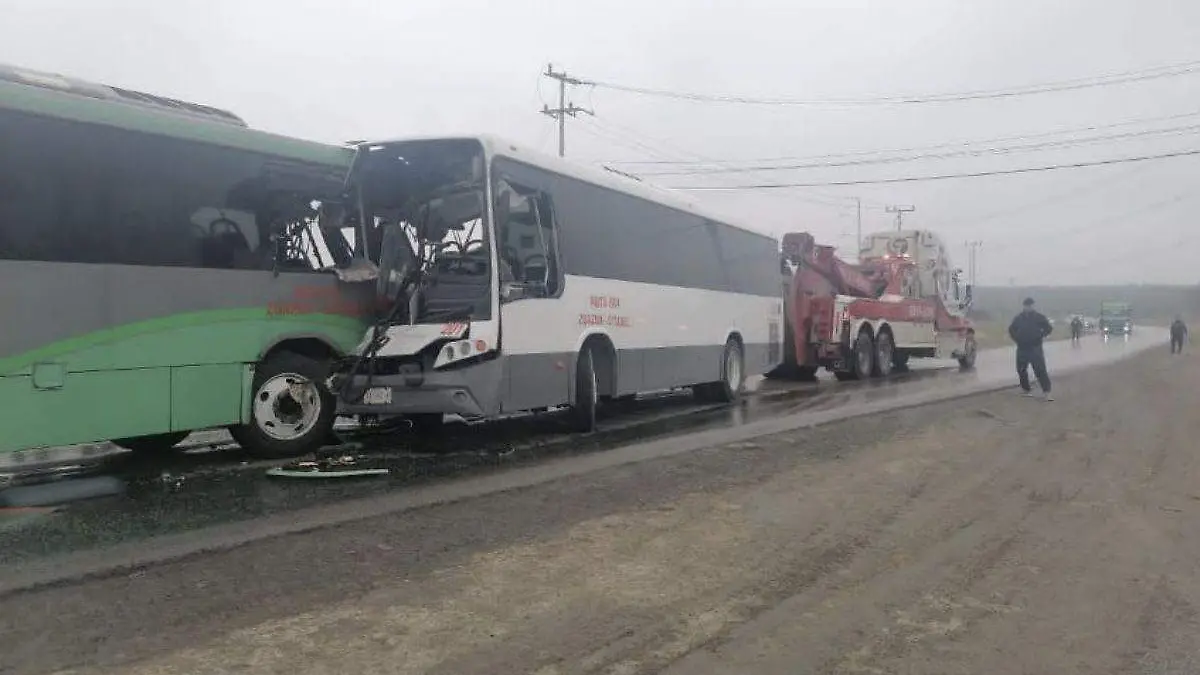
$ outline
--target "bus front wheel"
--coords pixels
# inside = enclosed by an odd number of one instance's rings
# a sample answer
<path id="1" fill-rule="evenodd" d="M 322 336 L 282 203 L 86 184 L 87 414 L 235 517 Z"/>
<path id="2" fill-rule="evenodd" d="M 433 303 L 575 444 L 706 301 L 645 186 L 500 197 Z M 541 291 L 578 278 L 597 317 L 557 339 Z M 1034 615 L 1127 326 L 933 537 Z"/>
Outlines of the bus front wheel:
<path id="1" fill-rule="evenodd" d="M 270 458 L 292 457 L 316 451 L 329 438 L 336 413 L 336 399 L 323 383 L 328 371 L 328 363 L 292 352 L 283 351 L 270 356 L 258 366 L 253 381 L 250 423 L 229 428 L 230 433 L 247 453 L 257 457 Z"/>

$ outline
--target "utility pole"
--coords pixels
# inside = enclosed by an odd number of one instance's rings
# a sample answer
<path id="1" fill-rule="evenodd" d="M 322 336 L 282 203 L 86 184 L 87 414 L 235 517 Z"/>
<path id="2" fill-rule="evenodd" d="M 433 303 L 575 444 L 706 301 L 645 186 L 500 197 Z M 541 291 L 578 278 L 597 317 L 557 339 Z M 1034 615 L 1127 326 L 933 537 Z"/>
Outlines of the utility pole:
<path id="1" fill-rule="evenodd" d="M 979 240 L 964 242 L 968 249 L 968 274 L 969 282 L 972 286 L 976 286 L 977 270 L 977 251 L 983 242 Z"/>
<path id="2" fill-rule="evenodd" d="M 558 81 L 559 91 L 558 108 L 550 108 L 544 104 L 541 113 L 557 120 L 558 124 L 558 155 L 562 158 L 565 154 L 565 120 L 567 116 L 575 117 L 580 113 L 594 115 L 593 111 L 566 102 L 566 91 L 567 85 L 577 85 L 586 84 L 582 80 L 569 76 L 565 71 L 559 72 L 554 71 L 552 64 L 548 64 L 547 69 L 544 76 Z"/>
<path id="3" fill-rule="evenodd" d="M 856 227 L 857 237 L 856 244 L 857 248 L 856 255 L 856 259 L 861 257 L 862 249 L 862 205 L 860 197 L 855 197 L 856 205 Z"/>
<path id="4" fill-rule="evenodd" d="M 910 213 L 916 211 L 915 206 L 909 205 L 902 206 L 896 205 L 890 205 L 886 207 L 886 212 L 896 214 L 896 228 L 899 232 L 902 228 L 902 218 L 905 213 Z"/>

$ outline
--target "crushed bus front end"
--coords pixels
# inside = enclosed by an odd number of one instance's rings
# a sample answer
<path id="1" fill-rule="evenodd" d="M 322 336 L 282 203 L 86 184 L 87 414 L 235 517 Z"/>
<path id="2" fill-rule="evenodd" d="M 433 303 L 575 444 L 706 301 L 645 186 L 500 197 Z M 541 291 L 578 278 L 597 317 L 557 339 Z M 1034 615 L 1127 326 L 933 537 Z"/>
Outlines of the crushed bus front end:
<path id="1" fill-rule="evenodd" d="M 484 143 L 476 139 L 438 139 L 361 144 L 347 191 L 356 200 L 362 234 L 379 269 L 375 288 L 383 310 L 380 320 L 370 328 L 357 348 L 333 370 L 328 383 L 339 398 L 340 415 L 402 416 L 456 414 L 469 418 L 494 415 L 499 407 L 501 378 L 498 348 L 497 276 Z"/>

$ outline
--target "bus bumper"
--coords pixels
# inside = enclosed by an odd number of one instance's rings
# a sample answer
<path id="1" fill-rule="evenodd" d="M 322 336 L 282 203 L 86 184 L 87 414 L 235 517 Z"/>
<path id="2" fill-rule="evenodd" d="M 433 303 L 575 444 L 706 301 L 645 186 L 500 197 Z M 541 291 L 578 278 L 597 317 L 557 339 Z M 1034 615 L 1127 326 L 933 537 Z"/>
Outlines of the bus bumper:
<path id="1" fill-rule="evenodd" d="M 501 371 L 498 363 L 492 362 L 467 368 L 444 371 L 427 371 L 373 376 L 357 375 L 352 377 L 344 395 L 339 394 L 338 415 L 380 415 L 385 416 L 430 413 L 455 414 L 470 418 L 486 417 L 496 414 Z M 345 386 L 339 381 L 338 388 Z"/>

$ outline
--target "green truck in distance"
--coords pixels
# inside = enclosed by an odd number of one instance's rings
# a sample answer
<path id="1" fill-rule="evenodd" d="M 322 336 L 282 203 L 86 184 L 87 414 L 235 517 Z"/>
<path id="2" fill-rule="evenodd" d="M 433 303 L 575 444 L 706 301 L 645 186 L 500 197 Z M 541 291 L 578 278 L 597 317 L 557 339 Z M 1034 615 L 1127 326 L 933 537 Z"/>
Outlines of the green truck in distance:
<path id="1" fill-rule="evenodd" d="M 1133 327 L 1131 313 L 1131 305 L 1125 302 L 1111 301 L 1106 301 L 1101 303 L 1098 325 L 1101 335 L 1106 338 L 1112 336 L 1126 336 L 1132 333 Z"/>

